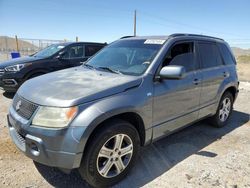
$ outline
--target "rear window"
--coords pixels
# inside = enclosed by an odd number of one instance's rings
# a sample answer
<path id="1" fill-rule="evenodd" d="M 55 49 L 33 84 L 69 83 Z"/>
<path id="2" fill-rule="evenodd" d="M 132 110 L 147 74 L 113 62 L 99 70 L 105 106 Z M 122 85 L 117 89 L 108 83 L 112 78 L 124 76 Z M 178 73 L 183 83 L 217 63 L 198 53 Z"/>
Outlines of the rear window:
<path id="1" fill-rule="evenodd" d="M 227 65 L 235 64 L 235 61 L 233 56 L 229 50 L 229 48 L 224 44 L 219 44 L 220 49 L 223 59 L 224 63 Z"/>
<path id="2" fill-rule="evenodd" d="M 219 50 L 216 44 L 212 43 L 199 43 L 199 49 L 200 55 L 202 62 L 202 68 L 207 68 L 219 66 L 223 64 Z"/>

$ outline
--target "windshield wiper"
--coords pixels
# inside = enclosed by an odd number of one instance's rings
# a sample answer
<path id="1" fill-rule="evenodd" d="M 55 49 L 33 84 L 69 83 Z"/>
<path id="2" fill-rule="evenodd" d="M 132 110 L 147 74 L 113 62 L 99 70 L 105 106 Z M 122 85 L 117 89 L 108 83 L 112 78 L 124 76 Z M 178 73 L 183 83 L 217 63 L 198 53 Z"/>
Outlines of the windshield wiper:
<path id="1" fill-rule="evenodd" d="M 109 67 L 96 67 L 103 70 L 106 70 L 110 72 L 118 74 L 122 74 L 119 70 L 115 70 Z"/>
<path id="2" fill-rule="evenodd" d="M 91 65 L 87 64 L 83 64 L 83 66 L 84 66 L 91 69 L 96 69 Z"/>

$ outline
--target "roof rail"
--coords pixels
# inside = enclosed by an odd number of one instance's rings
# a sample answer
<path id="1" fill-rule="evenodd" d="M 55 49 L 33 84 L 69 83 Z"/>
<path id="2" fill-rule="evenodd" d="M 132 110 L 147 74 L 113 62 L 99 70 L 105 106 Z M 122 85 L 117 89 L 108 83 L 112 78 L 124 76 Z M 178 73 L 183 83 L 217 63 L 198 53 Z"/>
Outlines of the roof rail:
<path id="1" fill-rule="evenodd" d="M 121 39 L 133 37 L 135 36 L 124 36 L 119 39 Z"/>
<path id="2" fill-rule="evenodd" d="M 196 34 L 192 34 L 180 33 L 174 33 L 176 34 L 172 34 L 168 37 L 173 37 L 186 36 L 201 37 L 207 38 L 216 39 L 224 41 L 223 39 L 215 37 L 203 35 Z"/>

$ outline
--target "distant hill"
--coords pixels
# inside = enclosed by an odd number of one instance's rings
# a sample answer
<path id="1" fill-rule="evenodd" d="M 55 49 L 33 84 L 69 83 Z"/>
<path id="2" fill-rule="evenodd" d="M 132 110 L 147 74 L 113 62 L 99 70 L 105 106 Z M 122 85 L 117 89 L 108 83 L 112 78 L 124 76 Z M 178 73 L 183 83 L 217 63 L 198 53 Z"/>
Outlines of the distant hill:
<path id="1" fill-rule="evenodd" d="M 250 65 L 250 49 L 244 49 L 236 47 L 231 47 L 232 50 L 236 58 L 238 64 L 239 63 L 249 63 Z"/>
<path id="2" fill-rule="evenodd" d="M 233 52 L 236 57 L 244 55 L 250 55 L 250 49 L 244 49 L 236 47 L 231 47 L 231 48 Z"/>
<path id="3" fill-rule="evenodd" d="M 2 51 L 6 50 L 7 47 L 7 50 L 12 50 L 12 51 L 14 50 L 15 52 L 16 48 L 16 43 L 15 38 L 13 38 L 5 36 L 0 36 L 0 50 Z M 34 45 L 29 42 L 25 41 L 19 39 L 18 41 L 19 47 L 20 49 L 29 50 L 29 49 L 38 50 L 38 47 Z"/>
<path id="4" fill-rule="evenodd" d="M 10 37 L 6 36 L 0 36 L 0 51 L 15 51 L 16 49 L 16 43 L 15 38 Z M 250 62 L 250 49 L 244 49 L 236 47 L 231 47 L 234 54 L 237 60 L 237 61 L 242 62 Z M 22 50 L 29 51 L 37 51 L 39 47 L 29 42 L 22 40 L 19 39 L 18 41 L 19 45 L 19 48 L 22 52 Z M 6 47 L 6 43 L 7 45 L 7 50 Z"/>

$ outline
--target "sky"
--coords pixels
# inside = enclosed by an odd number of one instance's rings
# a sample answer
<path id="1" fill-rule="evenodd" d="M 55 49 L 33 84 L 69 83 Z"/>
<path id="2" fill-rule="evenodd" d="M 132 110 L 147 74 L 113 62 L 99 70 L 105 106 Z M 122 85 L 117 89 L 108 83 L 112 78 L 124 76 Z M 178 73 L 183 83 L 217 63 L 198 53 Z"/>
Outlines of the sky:
<path id="1" fill-rule="evenodd" d="M 133 28 L 134 10 L 137 10 L 137 35 L 143 36 L 146 35 L 169 35 L 173 33 L 191 33 L 215 36 L 223 38 L 233 46 L 244 48 L 250 48 L 250 0 L 165 0 L 101 0 L 103 1 L 92 0 L 0 0 L 0 35 L 13 37 L 16 35 L 21 38 L 49 39 L 64 40 L 75 40 L 77 35 L 80 41 L 111 42 L 123 36 L 133 35 Z"/>

